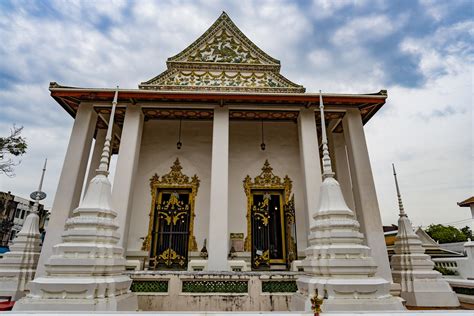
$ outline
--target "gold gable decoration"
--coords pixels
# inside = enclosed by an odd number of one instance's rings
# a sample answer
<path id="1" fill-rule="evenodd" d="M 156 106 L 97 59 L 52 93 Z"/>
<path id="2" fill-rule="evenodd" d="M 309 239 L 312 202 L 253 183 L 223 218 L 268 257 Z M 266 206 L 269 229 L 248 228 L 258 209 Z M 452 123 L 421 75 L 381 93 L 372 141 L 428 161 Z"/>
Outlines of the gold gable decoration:
<path id="1" fill-rule="evenodd" d="M 214 62 L 237 63 L 262 64 L 262 61 L 250 51 L 245 48 L 240 41 L 228 33 L 227 29 L 222 29 L 210 42 L 206 43 L 191 54 L 185 60 L 189 62 Z"/>
<path id="2" fill-rule="evenodd" d="M 303 87 L 292 82 L 280 74 L 280 62 L 267 54 L 259 48 L 242 33 L 224 11 L 211 27 L 193 43 L 180 53 L 168 59 L 167 64 L 168 69 L 161 74 L 139 85 L 139 89 L 156 90 L 212 91 L 264 92 L 289 93 L 301 93 L 305 91 Z"/>
<path id="3" fill-rule="evenodd" d="M 252 180 L 248 174 L 243 182 L 245 191 L 247 198 L 247 212 L 246 216 L 247 220 L 247 235 L 245 239 L 244 246 L 245 251 L 251 251 L 251 219 L 252 197 L 252 190 L 258 189 L 277 190 L 284 190 L 284 204 L 287 204 L 292 199 L 290 198 L 292 187 L 292 182 L 290 178 L 286 175 L 282 180 L 280 177 L 273 174 L 273 169 L 268 161 L 269 160 L 265 160 L 263 167 L 261 168 L 262 172 Z"/>
<path id="4" fill-rule="evenodd" d="M 167 174 L 163 175 L 161 178 L 155 173 L 150 180 L 150 186 L 152 198 L 152 204 L 149 216 L 149 227 L 147 236 L 143 242 L 142 250 L 150 251 L 151 241 L 151 236 L 154 220 L 154 209 L 157 199 L 157 193 L 158 189 L 191 189 L 190 198 L 191 212 L 190 216 L 189 237 L 189 251 L 197 251 L 197 243 L 194 235 L 195 201 L 200 182 L 199 178 L 195 174 L 190 180 L 190 177 L 182 173 L 182 167 L 178 158 L 177 157 L 172 166 L 170 167 L 171 171 Z"/>

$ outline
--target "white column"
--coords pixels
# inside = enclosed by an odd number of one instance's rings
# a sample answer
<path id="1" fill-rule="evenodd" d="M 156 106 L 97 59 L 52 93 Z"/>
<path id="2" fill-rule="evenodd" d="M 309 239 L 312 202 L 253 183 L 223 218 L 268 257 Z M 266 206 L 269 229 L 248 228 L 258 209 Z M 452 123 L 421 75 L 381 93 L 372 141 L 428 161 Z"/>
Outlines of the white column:
<path id="1" fill-rule="evenodd" d="M 471 226 L 470 224 L 471 228 L 470 226 L 472 232 L 474 232 L 474 203 L 472 204 L 470 204 L 471 216 Z"/>
<path id="2" fill-rule="evenodd" d="M 80 105 L 77 111 L 64 162 L 51 211 L 51 214 L 36 273 L 36 277 L 45 275 L 45 269 L 44 265 L 52 254 L 52 250 L 53 246 L 61 242 L 61 235 L 64 230 L 64 225 L 72 210 L 78 206 L 85 176 L 86 169 L 91 147 L 97 116 L 92 104 L 85 103 Z"/>
<path id="3" fill-rule="evenodd" d="M 355 210 L 354 196 L 353 196 L 351 179 L 350 175 L 349 162 L 347 156 L 346 144 L 343 133 L 331 133 L 332 137 L 334 157 L 336 169 L 336 176 L 339 183 L 345 200 L 348 206 L 353 210 Z"/>
<path id="4" fill-rule="evenodd" d="M 88 187 L 89 183 L 95 175 L 100 163 L 101 156 L 105 141 L 106 134 L 107 130 L 105 129 L 98 129 L 96 133 L 95 142 L 92 153 L 92 158 L 91 156 L 89 167 L 88 174 L 85 185 L 84 192 L 86 192 Z"/>
<path id="5" fill-rule="evenodd" d="M 314 223 L 313 215 L 317 209 L 319 201 L 320 188 L 322 181 L 321 169 L 318 145 L 318 138 L 314 110 L 305 108 L 300 111 L 298 118 L 299 146 L 300 152 L 300 161 L 302 169 L 304 198 L 304 205 L 306 212 L 307 231 L 305 237 L 309 236 L 310 230 Z"/>
<path id="6" fill-rule="evenodd" d="M 381 219 L 372 172 L 360 112 L 358 109 L 351 109 L 346 112 L 343 121 L 343 126 L 348 154 L 350 169 L 350 174 L 352 179 L 354 199 L 356 208 L 357 218 L 361 225 L 361 232 L 364 233 L 368 245 L 372 251 L 372 255 L 378 266 L 377 275 L 391 282 L 392 278 L 384 237 Z"/>
<path id="7" fill-rule="evenodd" d="M 228 228 L 228 176 L 229 172 L 228 168 L 229 164 L 229 109 L 225 106 L 223 107 L 217 107 L 214 109 L 212 149 L 211 182 L 210 203 L 209 220 L 210 218 L 209 229 L 209 244 L 208 249 L 209 253 L 208 262 L 208 270 L 213 271 L 225 271 L 229 269 L 227 260 L 229 239 Z"/>
<path id="8" fill-rule="evenodd" d="M 138 162 L 142 136 L 144 116 L 140 106 L 130 104 L 127 107 L 121 137 L 119 152 L 115 172 L 112 194 L 113 205 L 117 213 L 117 219 L 119 226 L 118 232 L 121 237 L 121 245 L 126 253 L 127 244 L 132 202 L 133 198 L 133 190 Z"/>

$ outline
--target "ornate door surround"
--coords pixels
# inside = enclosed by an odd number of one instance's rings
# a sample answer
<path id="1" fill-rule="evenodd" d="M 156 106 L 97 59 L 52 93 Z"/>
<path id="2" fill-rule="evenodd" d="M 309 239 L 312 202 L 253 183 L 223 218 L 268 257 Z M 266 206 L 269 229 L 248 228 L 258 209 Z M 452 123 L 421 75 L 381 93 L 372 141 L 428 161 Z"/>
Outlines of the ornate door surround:
<path id="1" fill-rule="evenodd" d="M 168 191 L 185 191 L 189 192 L 189 201 L 186 202 L 189 206 L 189 232 L 188 251 L 197 251 L 197 245 L 194 234 L 195 201 L 200 181 L 196 174 L 190 180 L 190 177 L 182 173 L 182 167 L 178 158 L 177 157 L 171 168 L 170 166 L 171 171 L 160 178 L 156 173 L 150 180 L 150 186 L 152 198 L 151 206 L 149 216 L 149 222 L 148 233 L 142 245 L 142 250 L 150 252 L 152 244 L 152 232 L 154 227 L 160 219 L 156 217 L 156 209 L 162 201 L 160 201 L 161 192 Z"/>
<path id="2" fill-rule="evenodd" d="M 247 235 L 245 239 L 244 247 L 245 251 L 252 252 L 253 258 L 252 239 L 252 209 L 254 206 L 254 192 L 280 192 L 283 199 L 284 213 L 284 218 L 279 219 L 284 222 L 284 237 L 286 262 L 288 266 L 296 257 L 296 241 L 294 201 L 294 197 L 291 195 L 292 185 L 291 179 L 286 175 L 283 179 L 273 174 L 273 169 L 267 159 L 262 168 L 261 174 L 252 179 L 248 174 L 243 182 L 244 189 L 247 197 Z M 263 253 L 257 260 L 259 264 L 270 264 L 270 256 Z"/>

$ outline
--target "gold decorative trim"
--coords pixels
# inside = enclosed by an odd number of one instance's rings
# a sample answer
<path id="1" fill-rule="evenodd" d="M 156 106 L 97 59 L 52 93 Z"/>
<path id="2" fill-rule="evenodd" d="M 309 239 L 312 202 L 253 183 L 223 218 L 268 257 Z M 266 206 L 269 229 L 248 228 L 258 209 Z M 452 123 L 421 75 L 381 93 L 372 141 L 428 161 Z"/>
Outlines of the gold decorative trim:
<path id="1" fill-rule="evenodd" d="M 151 236 L 154 220 L 154 210 L 157 198 L 158 189 L 192 189 L 189 196 L 190 212 L 189 237 L 188 251 L 197 251 L 197 243 L 194 234 L 195 202 L 195 197 L 196 197 L 200 182 L 199 178 L 195 174 L 190 180 L 189 176 L 182 174 L 182 167 L 178 158 L 177 157 L 171 168 L 170 166 L 171 171 L 160 178 L 156 173 L 150 180 L 150 185 L 152 200 L 149 216 L 149 224 L 148 233 L 142 245 L 142 250 L 146 251 L 150 251 L 151 243 Z"/>
<path id="2" fill-rule="evenodd" d="M 247 197 L 247 235 L 245 239 L 244 246 L 244 251 L 251 251 L 251 221 L 252 195 L 251 191 L 256 189 L 265 190 L 284 190 L 284 205 L 286 205 L 290 199 L 290 196 L 292 188 L 292 182 L 287 175 L 282 180 L 280 177 L 273 174 L 273 169 L 270 165 L 270 163 L 266 160 L 261 170 L 262 170 L 261 174 L 255 177 L 252 182 L 251 176 L 247 175 L 243 182 L 244 186 L 245 193 Z"/>
<path id="3" fill-rule="evenodd" d="M 211 91 L 266 92 L 275 93 L 304 93 L 306 88 L 291 81 L 280 74 L 280 62 L 266 54 L 244 35 L 226 14 L 223 13 L 205 33 L 183 51 L 167 60 L 167 70 L 151 79 L 140 84 L 139 89 L 152 90 Z"/>

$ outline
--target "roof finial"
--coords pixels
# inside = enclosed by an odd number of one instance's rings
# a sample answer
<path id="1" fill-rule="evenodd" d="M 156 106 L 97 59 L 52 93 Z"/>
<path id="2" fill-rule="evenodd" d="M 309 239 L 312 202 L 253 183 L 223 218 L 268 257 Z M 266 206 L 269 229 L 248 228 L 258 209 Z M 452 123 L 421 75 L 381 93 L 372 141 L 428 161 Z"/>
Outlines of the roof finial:
<path id="1" fill-rule="evenodd" d="M 108 170 L 109 164 L 109 160 L 111 149 L 112 132 L 115 113 L 118 97 L 119 86 L 117 86 L 112 104 L 112 108 L 110 116 L 109 121 L 107 132 L 104 145 L 99 167 L 97 170 L 97 174 L 102 174 L 106 176 L 109 174 Z"/>
<path id="2" fill-rule="evenodd" d="M 323 179 L 334 176 L 334 172 L 332 170 L 331 161 L 329 153 L 327 137 L 326 133 L 326 129 L 324 113 L 324 106 L 323 102 L 322 93 L 320 89 L 320 104 L 319 109 L 320 107 L 321 120 L 322 140 L 323 158 L 322 156 L 323 172 Z"/>
<path id="3" fill-rule="evenodd" d="M 401 195 L 399 188 L 397 177 L 394 165 L 392 162 L 393 174 L 394 176 L 397 193 L 398 200 L 399 206 L 399 211 L 400 211 L 399 215 L 400 217 L 405 216 L 405 217 L 407 216 L 404 210 Z"/>

